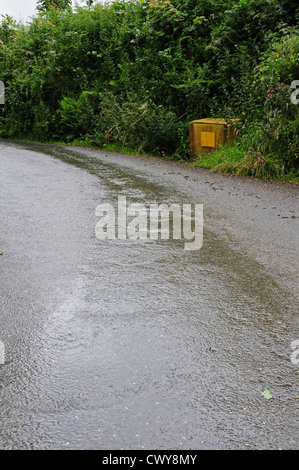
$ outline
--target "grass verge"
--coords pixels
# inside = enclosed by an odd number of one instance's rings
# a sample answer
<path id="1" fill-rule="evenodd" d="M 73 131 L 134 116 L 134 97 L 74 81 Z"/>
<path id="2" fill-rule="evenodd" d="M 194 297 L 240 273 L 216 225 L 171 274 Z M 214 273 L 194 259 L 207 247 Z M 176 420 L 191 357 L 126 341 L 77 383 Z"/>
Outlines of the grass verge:
<path id="1" fill-rule="evenodd" d="M 277 160 L 270 156 L 263 156 L 258 152 L 248 151 L 250 143 L 247 139 L 240 141 L 235 141 L 228 146 L 224 146 L 213 152 L 202 157 L 198 157 L 192 164 L 192 166 L 210 169 L 211 172 L 216 172 L 226 174 L 234 174 L 238 176 L 248 177 L 260 179 L 268 181 L 283 182 L 299 184 L 299 176 L 295 169 L 292 171 L 285 173 Z"/>

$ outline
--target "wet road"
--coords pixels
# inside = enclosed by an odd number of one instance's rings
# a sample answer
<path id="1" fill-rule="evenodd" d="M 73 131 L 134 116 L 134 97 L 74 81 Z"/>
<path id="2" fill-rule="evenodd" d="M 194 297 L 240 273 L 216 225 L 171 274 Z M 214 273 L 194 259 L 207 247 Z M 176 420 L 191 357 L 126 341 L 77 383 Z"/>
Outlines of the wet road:
<path id="1" fill-rule="evenodd" d="M 292 449 L 299 448 L 298 374 L 299 366 L 291 362 L 291 342 L 299 338 L 298 299 L 298 191 L 230 178 L 182 169 L 171 163 L 161 163 L 100 152 L 42 145 L 5 143 L 0 141 L 0 261 L 0 338 L 6 347 L 6 363 L 0 366 L 0 449 Z M 152 203 L 204 203 L 204 244 L 200 251 L 184 251 L 181 240 L 100 240 L 95 237 L 95 207 L 104 202 L 115 204 L 119 195 L 125 195 L 130 202 Z M 260 393 L 270 388 L 273 399 L 268 401 Z"/>

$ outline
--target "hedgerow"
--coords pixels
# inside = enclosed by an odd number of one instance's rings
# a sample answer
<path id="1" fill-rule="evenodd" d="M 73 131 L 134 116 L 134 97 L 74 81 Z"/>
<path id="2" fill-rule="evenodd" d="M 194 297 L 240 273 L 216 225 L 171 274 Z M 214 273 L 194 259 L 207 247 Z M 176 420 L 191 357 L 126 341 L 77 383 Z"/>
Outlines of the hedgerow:
<path id="1" fill-rule="evenodd" d="M 281 174 L 298 171 L 298 106 L 291 101 L 291 84 L 299 78 L 298 6 L 292 0 L 123 0 L 102 4 L 89 1 L 88 6 L 71 9 L 69 0 L 40 0 L 40 9 L 26 26 L 3 14 L 0 26 L 0 78 L 6 85 L 6 105 L 0 109 L 0 137 L 27 138 L 45 141 L 58 141 L 89 140 L 100 146 L 113 142 L 135 149 L 189 159 L 188 127 L 191 120 L 209 117 L 239 118 L 238 140 L 250 141 L 251 154 L 244 153 L 231 165 L 229 161 L 221 164 L 229 170 L 262 176 L 274 172 Z"/>

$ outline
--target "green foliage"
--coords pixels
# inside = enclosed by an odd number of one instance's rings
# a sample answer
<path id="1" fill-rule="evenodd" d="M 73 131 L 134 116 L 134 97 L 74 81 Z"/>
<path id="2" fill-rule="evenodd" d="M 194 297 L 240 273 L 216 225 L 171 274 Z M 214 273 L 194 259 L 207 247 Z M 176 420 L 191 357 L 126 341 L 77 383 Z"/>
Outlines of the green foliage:
<path id="1" fill-rule="evenodd" d="M 99 93 L 90 91 L 83 91 L 77 99 L 69 97 L 64 97 L 60 102 L 60 106 L 59 110 L 60 120 L 59 118 L 60 125 L 59 129 L 61 137 L 68 140 L 72 140 L 78 138 L 88 138 L 96 134 L 97 126 L 99 121 L 100 101 Z"/>
<path id="2" fill-rule="evenodd" d="M 179 121 L 175 113 L 166 110 L 160 105 L 156 105 L 149 97 L 141 102 L 139 98 L 135 93 L 130 93 L 116 97 L 112 92 L 102 93 L 101 100 L 101 109 L 100 118 L 98 124 L 98 131 L 103 137 L 103 143 L 119 142 L 124 147 L 128 146 L 143 151 L 161 153 L 166 151 L 171 154 L 176 153 L 182 157 L 186 157 L 186 146 L 176 147 L 181 141 L 182 134 L 185 142 L 186 134 L 186 126 L 183 122 Z"/>
<path id="3" fill-rule="evenodd" d="M 299 142 L 298 138 L 299 118 L 299 107 L 291 103 L 291 82 L 299 76 L 299 66 L 298 62 L 299 48 L 299 38 L 297 29 L 282 27 L 277 33 L 267 32 L 268 47 L 260 53 L 254 67 L 248 67 L 249 61 L 244 60 L 241 80 L 232 79 L 232 86 L 224 91 L 226 102 L 219 106 L 219 115 L 229 119 L 237 117 L 241 119 L 241 125 L 240 134 L 244 140 L 249 141 L 250 154 L 246 154 L 236 162 L 223 162 L 217 169 L 233 172 L 238 174 L 265 177 L 282 175 L 294 170 L 298 172 L 298 164 Z"/>
<path id="4" fill-rule="evenodd" d="M 63 10 L 71 6 L 72 1 L 70 0 L 38 0 L 37 3 L 37 9 L 42 12 L 50 11 L 49 10 L 53 7 L 60 10 Z"/>
<path id="5" fill-rule="evenodd" d="M 105 3 L 84 2 L 86 6 L 71 10 L 69 0 L 39 0 L 40 13 L 26 26 L 17 23 L 10 17 L 3 17 L 0 27 L 0 78 L 6 84 L 6 105 L 0 108 L 0 136 L 65 141 L 79 140 L 91 142 L 95 145 L 119 145 L 178 158 L 189 158 L 189 124 L 190 120 L 210 117 L 240 118 L 239 140 L 233 154 L 227 149 L 227 160 L 217 161 L 217 165 L 227 165 L 230 171 L 252 174 L 256 176 L 298 171 L 298 107 L 290 102 L 290 82 L 299 78 L 298 61 L 298 6 L 290 0 L 122 0 Z M 251 161 L 246 167 L 244 154 Z M 249 146 L 253 149 L 251 154 L 247 154 Z"/>

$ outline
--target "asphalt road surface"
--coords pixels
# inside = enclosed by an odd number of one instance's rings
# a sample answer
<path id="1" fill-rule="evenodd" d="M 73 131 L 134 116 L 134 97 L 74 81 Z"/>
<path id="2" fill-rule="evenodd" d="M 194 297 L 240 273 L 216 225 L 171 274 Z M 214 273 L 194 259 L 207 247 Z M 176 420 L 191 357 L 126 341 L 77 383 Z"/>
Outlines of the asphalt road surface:
<path id="1" fill-rule="evenodd" d="M 298 237 L 299 211 L 297 187 L 218 175 L 177 163 L 84 149 L 0 141 L 0 340 L 5 349 L 5 363 L 0 366 L 0 449 L 118 449 L 194 450 L 207 449 L 299 449 L 298 371 L 294 342 L 299 339 L 298 304 Z M 202 249 L 192 251 L 185 250 L 183 240 L 119 239 L 100 240 L 94 231 L 99 219 L 95 209 L 106 202 L 115 208 L 119 196 L 126 196 L 128 203 L 148 204 L 203 204 L 204 224 Z M 272 397 L 261 395 L 268 388 Z"/>

